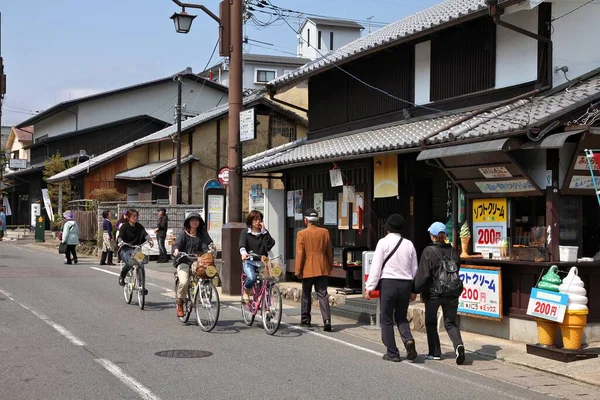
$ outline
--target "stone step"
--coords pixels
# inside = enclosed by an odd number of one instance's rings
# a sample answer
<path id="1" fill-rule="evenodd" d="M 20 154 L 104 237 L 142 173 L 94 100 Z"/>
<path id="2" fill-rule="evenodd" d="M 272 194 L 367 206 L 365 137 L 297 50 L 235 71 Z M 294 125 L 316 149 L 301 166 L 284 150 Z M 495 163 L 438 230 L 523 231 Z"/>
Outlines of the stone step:
<path id="1" fill-rule="evenodd" d="M 376 325 L 376 312 L 363 308 L 351 306 L 347 304 L 341 306 L 331 306 L 331 312 L 333 316 L 337 316 L 350 319 L 358 322 L 370 325 Z"/>

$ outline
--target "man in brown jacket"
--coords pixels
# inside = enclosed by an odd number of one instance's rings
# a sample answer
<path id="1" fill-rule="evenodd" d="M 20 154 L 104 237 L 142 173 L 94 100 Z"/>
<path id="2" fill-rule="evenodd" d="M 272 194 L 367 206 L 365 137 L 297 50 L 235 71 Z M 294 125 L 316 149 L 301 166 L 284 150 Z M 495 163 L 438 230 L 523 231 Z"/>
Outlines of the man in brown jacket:
<path id="1" fill-rule="evenodd" d="M 333 251 L 329 231 L 324 228 L 316 226 L 318 219 L 318 212 L 314 209 L 308 209 L 305 213 L 304 222 L 307 228 L 299 232 L 297 236 L 295 262 L 295 276 L 302 280 L 301 326 L 310 326 L 311 316 L 312 290 L 313 284 L 319 301 L 319 305 L 324 323 L 324 331 L 331 332 L 331 313 L 327 288 L 327 278 L 331 273 L 333 266 Z"/>

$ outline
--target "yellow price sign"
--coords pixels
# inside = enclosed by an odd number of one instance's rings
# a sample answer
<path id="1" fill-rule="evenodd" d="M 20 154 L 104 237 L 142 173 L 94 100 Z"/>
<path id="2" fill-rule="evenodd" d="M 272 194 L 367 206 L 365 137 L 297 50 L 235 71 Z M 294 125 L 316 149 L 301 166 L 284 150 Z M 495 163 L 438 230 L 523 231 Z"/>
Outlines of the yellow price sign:
<path id="1" fill-rule="evenodd" d="M 496 198 L 494 199 L 474 199 L 472 204 L 473 218 L 473 222 L 506 222 L 508 218 L 507 199 L 505 198 Z"/>

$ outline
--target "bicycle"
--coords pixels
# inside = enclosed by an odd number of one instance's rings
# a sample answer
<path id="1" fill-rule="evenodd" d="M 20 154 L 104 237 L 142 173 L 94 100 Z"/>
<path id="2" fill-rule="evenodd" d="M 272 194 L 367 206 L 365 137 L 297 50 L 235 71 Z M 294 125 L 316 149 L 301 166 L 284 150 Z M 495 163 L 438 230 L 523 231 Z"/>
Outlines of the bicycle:
<path id="1" fill-rule="evenodd" d="M 194 307 L 196 311 L 196 320 L 198 325 L 203 331 L 208 332 L 212 331 L 217 324 L 220 313 L 220 300 L 218 291 L 211 280 L 216 276 L 217 271 L 214 265 L 210 265 L 205 268 L 197 264 L 198 260 L 197 256 L 188 254 L 180 251 L 175 263 L 184 257 L 191 261 L 189 275 L 188 293 L 183 306 L 184 312 L 184 316 L 179 318 L 182 323 L 187 323 Z M 177 293 L 179 282 L 176 270 L 175 273 L 175 293 Z"/>
<path id="2" fill-rule="evenodd" d="M 139 307 L 143 310 L 145 305 L 145 297 L 148 292 L 145 286 L 145 272 L 144 265 L 148 263 L 149 257 L 143 253 L 142 248 L 145 244 L 145 243 L 136 246 L 126 243 L 122 243 L 119 247 L 119 252 L 122 246 L 127 246 L 133 248 L 134 250 L 131 255 L 129 263 L 132 263 L 132 267 L 128 272 L 124 279 L 125 283 L 123 287 L 124 295 L 126 301 L 129 305 L 132 299 L 133 291 L 137 289 L 137 294 Z"/>
<path id="3" fill-rule="evenodd" d="M 242 299 L 241 310 L 243 319 L 246 325 L 251 326 L 260 307 L 263 324 L 263 328 L 267 334 L 272 335 L 276 333 L 280 325 L 282 314 L 282 296 L 278 284 L 282 271 L 281 262 L 283 257 L 279 256 L 270 259 L 267 257 L 262 257 L 249 252 L 249 260 L 256 261 L 260 261 L 262 271 L 258 274 L 257 281 L 253 288 L 253 299 L 248 304 L 244 300 L 244 283 L 247 277 L 242 271 L 241 278 L 241 291 Z"/>

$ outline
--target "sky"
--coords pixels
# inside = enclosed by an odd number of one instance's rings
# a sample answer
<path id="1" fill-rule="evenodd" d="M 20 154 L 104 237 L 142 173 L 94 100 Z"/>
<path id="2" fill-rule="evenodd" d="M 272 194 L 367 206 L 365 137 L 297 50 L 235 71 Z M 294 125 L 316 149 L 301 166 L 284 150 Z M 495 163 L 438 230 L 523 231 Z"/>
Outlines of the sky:
<path id="1" fill-rule="evenodd" d="M 198 15 L 187 35 L 177 34 L 169 17 L 180 10 L 171 0 L 66 0 L 57 1 L 39 0 L 0 0 L 1 26 L 1 45 L 0 54 L 4 60 L 7 88 L 3 106 L 2 125 L 14 125 L 25 120 L 35 113 L 67 100 L 166 77 L 191 66 L 194 72 L 201 72 L 209 62 L 213 66 L 220 58 L 217 51 L 211 61 L 210 56 L 218 38 L 217 23 L 199 10 L 187 9 L 188 13 Z M 443 0 L 269 0 L 276 6 L 302 12 L 332 17 L 365 21 L 371 17 L 373 31 L 383 23 L 391 23 Z M 250 23 L 246 25 L 245 34 L 249 39 L 269 43 L 270 45 L 253 42 L 245 46 L 245 52 L 262 54 L 295 55 L 297 41 L 296 34 L 290 26 L 281 21 L 259 29 Z M 202 4 L 218 15 L 218 0 L 204 0 Z M 299 19 L 287 19 L 294 29 L 298 29 Z M 263 21 L 269 18 L 263 14 L 256 13 Z M 363 36 L 368 30 L 368 24 L 364 22 L 365 29 Z"/>

